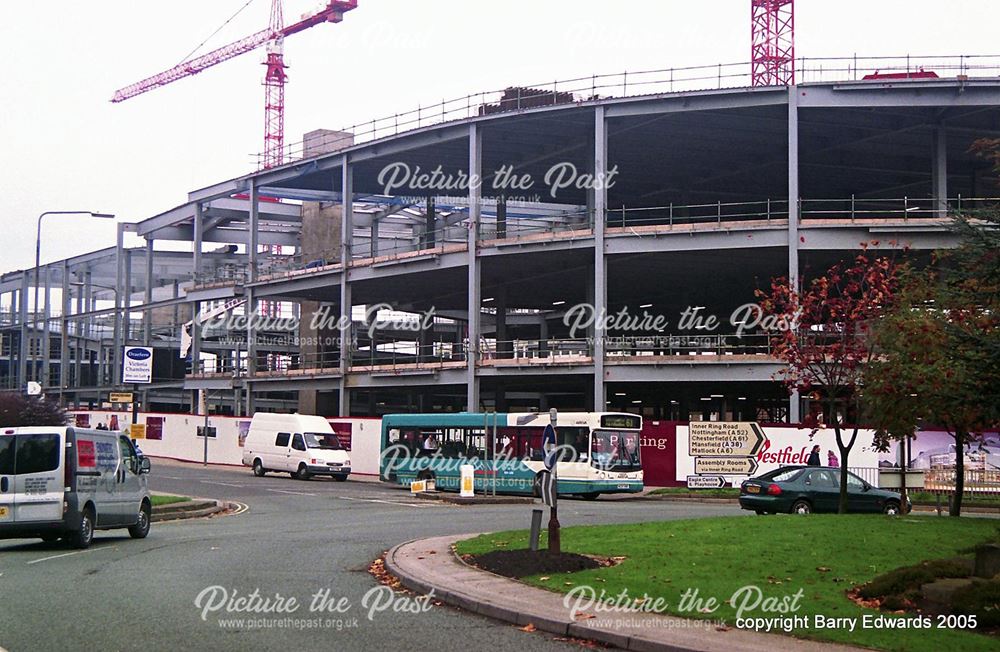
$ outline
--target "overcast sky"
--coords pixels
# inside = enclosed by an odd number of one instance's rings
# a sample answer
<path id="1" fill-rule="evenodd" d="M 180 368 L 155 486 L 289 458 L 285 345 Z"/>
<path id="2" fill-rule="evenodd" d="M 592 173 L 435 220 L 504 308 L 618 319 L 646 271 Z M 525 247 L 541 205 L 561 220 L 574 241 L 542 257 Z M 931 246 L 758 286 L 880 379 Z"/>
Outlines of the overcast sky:
<path id="1" fill-rule="evenodd" d="M 0 47 L 5 69 L 0 101 L 0 221 L 4 234 L 0 272 L 32 266 L 36 217 L 42 211 L 87 209 L 114 213 L 123 221 L 139 221 L 184 202 L 188 191 L 252 171 L 254 154 L 262 149 L 263 120 L 262 51 L 250 53 L 197 75 L 116 105 L 108 102 L 114 90 L 176 64 L 243 5 L 245 0 L 176 0 L 156 3 L 119 0 L 80 2 L 57 0 L 43 3 L 3 2 Z M 286 141 L 314 128 L 337 128 L 475 92 L 595 74 L 749 60 L 749 0 L 618 0 L 424 0 L 362 0 L 340 25 L 320 25 L 286 40 L 285 57 L 291 80 L 286 92 Z M 1000 5 L 996 0 L 955 0 L 946 3 L 914 0 L 799 0 L 796 9 L 796 55 L 805 57 L 916 54 L 995 54 Z M 114 224 L 107 220 L 52 216 L 43 226 L 43 263 L 114 244 Z M 204 47 L 206 51 L 266 27 L 271 0 L 256 0 Z M 286 23 L 319 4 L 319 0 L 284 0 Z"/>

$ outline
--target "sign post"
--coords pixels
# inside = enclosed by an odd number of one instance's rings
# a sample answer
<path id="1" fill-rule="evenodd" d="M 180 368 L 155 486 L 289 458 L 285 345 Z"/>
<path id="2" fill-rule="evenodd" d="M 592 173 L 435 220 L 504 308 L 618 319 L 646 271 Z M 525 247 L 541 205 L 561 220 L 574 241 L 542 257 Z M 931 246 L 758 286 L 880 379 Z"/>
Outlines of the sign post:
<path id="1" fill-rule="evenodd" d="M 558 412 L 553 407 L 550 411 L 550 424 L 546 427 L 543 435 L 544 465 L 548 472 L 548 476 L 543 483 L 543 497 L 549 498 L 546 502 L 550 507 L 550 517 L 548 525 L 548 552 L 557 554 L 561 553 L 560 528 L 558 517 L 557 494 L 557 459 L 559 454 L 556 427 Z M 544 486 L 548 484 L 548 491 L 545 490 Z"/>
<path id="2" fill-rule="evenodd" d="M 693 489 L 715 488 L 725 486 L 726 476 L 752 476 L 759 466 L 756 456 L 765 440 L 765 434 L 756 422 L 691 422 L 689 428 L 688 451 L 694 459 L 694 475 L 686 477 L 688 488 Z"/>
<path id="3" fill-rule="evenodd" d="M 135 398 L 139 384 L 148 384 L 152 383 L 153 367 L 153 351 L 152 347 L 136 346 L 124 346 L 122 377 L 122 384 L 133 384 L 133 391 L 130 397 L 132 406 L 131 413 L 131 422 L 134 426 L 137 422 L 138 403 Z"/>

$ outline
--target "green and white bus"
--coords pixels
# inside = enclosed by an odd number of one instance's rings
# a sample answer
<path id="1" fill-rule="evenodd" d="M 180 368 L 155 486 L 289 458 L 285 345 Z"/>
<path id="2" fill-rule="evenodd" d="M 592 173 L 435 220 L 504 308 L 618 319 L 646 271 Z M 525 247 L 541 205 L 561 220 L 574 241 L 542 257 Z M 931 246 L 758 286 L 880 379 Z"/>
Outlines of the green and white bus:
<path id="1" fill-rule="evenodd" d="M 382 480 L 408 486 L 412 481 L 434 479 L 437 489 L 458 491 L 462 464 L 474 466 L 474 488 L 477 493 L 540 495 L 540 472 L 544 470 L 543 432 L 551 422 L 549 413 L 443 413 L 439 414 L 393 414 L 382 417 L 380 473 Z M 603 493 L 637 493 L 644 488 L 639 448 L 642 419 L 639 415 L 620 413 L 559 412 L 555 426 L 558 448 L 557 493 L 594 499 Z"/>

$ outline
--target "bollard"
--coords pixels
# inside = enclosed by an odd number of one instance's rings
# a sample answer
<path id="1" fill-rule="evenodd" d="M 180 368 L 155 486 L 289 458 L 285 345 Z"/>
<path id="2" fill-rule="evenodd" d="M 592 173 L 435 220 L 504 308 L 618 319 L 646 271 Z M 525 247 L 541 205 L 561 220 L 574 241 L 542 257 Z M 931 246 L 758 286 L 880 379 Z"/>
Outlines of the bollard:
<path id="1" fill-rule="evenodd" d="M 538 551 L 539 547 L 539 541 L 541 525 L 543 514 L 543 509 L 533 509 L 530 532 L 530 551 Z"/>
<path id="2" fill-rule="evenodd" d="M 464 498 L 470 498 L 474 497 L 474 467 L 470 464 L 464 464 L 460 466 L 460 496 Z"/>

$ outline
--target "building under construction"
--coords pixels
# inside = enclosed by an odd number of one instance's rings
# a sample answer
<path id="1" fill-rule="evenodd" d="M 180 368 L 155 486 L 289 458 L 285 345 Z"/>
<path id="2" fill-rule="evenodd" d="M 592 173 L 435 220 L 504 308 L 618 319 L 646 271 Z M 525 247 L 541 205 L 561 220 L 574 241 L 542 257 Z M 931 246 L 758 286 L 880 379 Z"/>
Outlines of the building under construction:
<path id="1" fill-rule="evenodd" d="M 730 316 L 777 276 L 806 279 L 870 241 L 876 250 L 923 252 L 953 244 L 945 225 L 949 211 L 972 210 L 997 201 L 988 163 L 969 152 L 975 139 L 1000 136 L 1000 59 L 943 57 L 924 61 L 897 59 L 796 60 L 796 84 L 754 85 L 751 64 L 600 76 L 541 88 L 512 88 L 480 94 L 336 131 L 317 131 L 284 152 L 285 163 L 192 191 L 183 203 L 137 223 L 119 225 L 119 241 L 106 249 L 0 276 L 0 387 L 21 390 L 32 380 L 75 407 L 100 407 L 120 388 L 122 346 L 146 345 L 154 348 L 154 383 L 139 388 L 144 411 L 197 411 L 203 399 L 213 414 L 248 414 L 258 410 L 291 410 L 330 415 L 371 415 L 412 410 L 616 409 L 667 419 L 710 418 L 797 422 L 809 399 L 789 395 L 774 376 L 780 369 L 762 330 L 734 326 Z M 581 303 L 599 315 L 663 315 L 665 324 L 615 322 L 606 330 L 576 320 Z M 679 321 L 682 315 L 718 318 L 714 330 Z M 145 239 L 145 247 L 125 247 L 128 232 Z M 421 184 L 422 173 L 446 184 Z"/>

